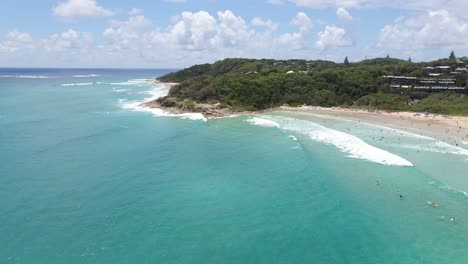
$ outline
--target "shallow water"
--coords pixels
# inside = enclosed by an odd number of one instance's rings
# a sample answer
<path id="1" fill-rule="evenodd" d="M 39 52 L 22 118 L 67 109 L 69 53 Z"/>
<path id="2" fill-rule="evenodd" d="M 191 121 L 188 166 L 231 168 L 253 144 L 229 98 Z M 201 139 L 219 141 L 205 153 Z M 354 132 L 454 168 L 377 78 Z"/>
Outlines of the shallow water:
<path id="1" fill-rule="evenodd" d="M 0 263 L 327 263 L 466 263 L 468 256 L 468 196 L 462 192 L 468 190 L 468 158 L 463 149 L 441 145 L 434 140 L 357 122 L 288 112 L 272 112 L 252 117 L 247 116 L 204 121 L 196 116 L 171 117 L 156 110 L 150 111 L 138 107 L 138 102 L 164 94 L 163 87 L 145 82 L 146 78 L 163 74 L 168 71 L 128 70 L 1 70 L 0 80 Z M 435 209 L 426 202 L 435 201 L 440 205 Z"/>

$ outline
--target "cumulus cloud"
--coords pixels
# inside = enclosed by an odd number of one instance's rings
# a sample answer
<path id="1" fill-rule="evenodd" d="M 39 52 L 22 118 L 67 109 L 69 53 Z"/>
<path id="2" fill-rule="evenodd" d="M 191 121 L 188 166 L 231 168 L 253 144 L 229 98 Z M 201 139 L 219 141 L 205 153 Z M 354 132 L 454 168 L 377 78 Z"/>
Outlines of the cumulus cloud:
<path id="1" fill-rule="evenodd" d="M 176 44 L 185 49 L 194 50 L 206 49 L 212 47 L 217 30 L 217 23 L 214 17 L 213 17 L 207 12 L 201 11 L 196 13 L 188 12 L 182 12 L 180 19 L 170 30 L 170 39 L 176 42 Z"/>
<path id="2" fill-rule="evenodd" d="M 336 12 L 337 16 L 341 23 L 347 24 L 348 23 L 352 22 L 353 18 L 347 10 L 341 7 L 339 8 L 338 8 Z"/>
<path id="3" fill-rule="evenodd" d="M 30 49 L 34 48 L 34 45 L 33 40 L 30 34 L 23 32 L 21 32 L 15 29 L 14 31 L 8 32 L 5 36 L 4 41 L 0 43 L 0 51 L 7 52 L 15 52 L 19 50 L 26 49 Z"/>
<path id="4" fill-rule="evenodd" d="M 101 6 L 97 4 L 96 0 L 69 0 L 65 2 L 61 2 L 53 8 L 53 15 L 59 17 L 63 18 L 67 20 L 71 20 L 77 17 L 91 17 L 106 16 L 110 16 L 114 15 L 114 12 Z"/>
<path id="5" fill-rule="evenodd" d="M 104 30 L 103 35 L 106 42 L 109 46 L 108 50 L 121 50 L 135 48 L 139 48 L 138 44 L 140 41 L 140 34 L 143 30 L 152 26 L 152 21 L 140 15 L 130 17 L 127 21 L 110 20 L 110 25 L 112 26 Z"/>
<path id="6" fill-rule="evenodd" d="M 391 24 L 386 25 L 381 31 L 378 46 L 396 49 L 401 49 L 410 46 L 413 48 L 441 48 L 445 47 L 450 48 L 468 48 L 468 21 L 460 18 L 446 10 L 439 10 L 426 12 L 416 17 L 403 17 L 396 20 Z"/>
<path id="7" fill-rule="evenodd" d="M 24 64 L 40 66 L 71 66 L 75 65 L 95 67 L 103 66 L 142 67 L 152 67 L 156 66 L 173 67 L 188 66 L 192 64 L 210 62 L 228 57 L 281 58 L 324 56 L 319 50 L 331 47 L 349 46 L 353 42 L 345 23 L 352 24 L 353 17 L 344 9 L 338 9 L 336 14 L 343 25 L 327 25 L 318 35 L 311 33 L 315 23 L 305 12 L 299 12 L 288 22 L 297 29 L 292 32 L 277 32 L 278 25 L 270 19 L 257 17 L 248 22 L 230 10 L 221 11 L 213 14 L 204 11 L 194 12 L 183 12 L 173 18 L 168 25 L 156 25 L 139 10 L 129 10 L 131 15 L 125 20 L 110 19 L 108 25 L 97 39 L 104 41 L 95 41 L 92 34 L 72 29 L 42 38 L 35 38 L 27 33 L 13 30 L 0 41 L 0 63 L 8 64 L 22 56 Z M 333 53 L 341 55 L 337 50 Z M 39 64 L 46 61 L 49 64 Z"/>
<path id="8" fill-rule="evenodd" d="M 353 40 L 348 37 L 345 29 L 334 26 L 326 26 L 324 30 L 318 33 L 318 41 L 316 42 L 316 46 L 321 49 L 325 49 L 331 47 L 349 46 L 353 45 Z"/>
<path id="9" fill-rule="evenodd" d="M 58 34 L 54 34 L 44 39 L 38 41 L 42 51 L 43 50 L 47 52 L 59 53 L 63 52 L 68 54 L 71 53 L 79 53 L 86 52 L 93 44 L 93 38 L 91 33 L 85 32 L 81 32 L 71 29 L 66 31 Z"/>
<path id="10" fill-rule="evenodd" d="M 313 27 L 313 24 L 310 18 L 303 12 L 298 12 L 291 22 L 291 24 L 296 25 L 300 27 L 300 31 L 307 31 Z"/>
<path id="11" fill-rule="evenodd" d="M 351 46 L 355 43 L 351 35 L 351 27 L 353 18 L 346 9 L 342 8 L 338 8 L 336 12 L 337 18 L 343 25 L 340 27 L 333 25 L 327 25 L 323 31 L 318 32 L 318 39 L 315 46 L 322 50 L 332 47 L 336 47 Z"/>

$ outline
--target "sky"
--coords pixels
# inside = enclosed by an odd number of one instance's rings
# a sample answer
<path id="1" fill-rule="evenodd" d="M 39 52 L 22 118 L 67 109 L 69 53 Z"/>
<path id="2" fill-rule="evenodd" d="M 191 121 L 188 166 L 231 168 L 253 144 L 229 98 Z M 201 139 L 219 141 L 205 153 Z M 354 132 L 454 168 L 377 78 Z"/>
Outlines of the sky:
<path id="1" fill-rule="evenodd" d="M 458 57 L 468 55 L 468 0 L 246 0 L 229 1 L 223 0 L 34 0 L 2 0 L 0 11 L 0 67 L 53 67 L 108 68 L 180 68 L 202 63 L 209 63 L 229 57 L 289 59 L 321 59 L 342 62 L 346 56 L 352 61 L 387 56 L 404 59 L 411 57 L 413 61 L 425 61 L 447 57 L 453 49 Z"/>

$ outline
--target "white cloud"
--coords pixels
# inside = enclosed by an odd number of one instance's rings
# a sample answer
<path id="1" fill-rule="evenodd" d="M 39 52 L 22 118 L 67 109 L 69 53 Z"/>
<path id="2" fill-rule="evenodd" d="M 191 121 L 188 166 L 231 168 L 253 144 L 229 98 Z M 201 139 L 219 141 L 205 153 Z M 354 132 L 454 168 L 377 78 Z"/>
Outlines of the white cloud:
<path id="1" fill-rule="evenodd" d="M 108 49 L 111 50 L 122 50 L 126 49 L 139 48 L 138 44 L 140 41 L 140 35 L 143 30 L 152 26 L 152 21 L 148 19 L 141 15 L 129 17 L 130 18 L 126 21 L 110 20 L 111 27 L 104 30 L 103 36 L 109 46 Z"/>
<path id="2" fill-rule="evenodd" d="M 45 39 L 39 41 L 41 49 L 47 52 L 59 53 L 64 52 L 65 54 L 74 53 L 78 53 L 89 52 L 88 48 L 92 47 L 93 43 L 93 39 L 91 33 L 84 32 L 80 32 L 72 29 L 66 31 L 58 34 L 54 34 Z"/>
<path id="3" fill-rule="evenodd" d="M 338 19 L 343 25 L 340 27 L 333 25 L 327 25 L 323 31 L 318 32 L 318 39 L 315 46 L 322 50 L 332 47 L 340 47 L 351 46 L 355 43 L 351 35 L 351 27 L 353 20 L 353 18 L 346 9 L 342 8 L 337 8 L 336 14 Z"/>
<path id="4" fill-rule="evenodd" d="M 318 33 L 319 40 L 316 42 L 316 46 L 321 49 L 326 49 L 330 47 L 334 47 L 349 46 L 353 45 L 353 40 L 348 37 L 345 29 L 334 26 L 326 26 L 324 30 Z"/>
<path id="5" fill-rule="evenodd" d="M 170 33 L 170 37 L 176 44 L 185 49 L 192 50 L 197 50 L 204 49 L 212 47 L 214 38 L 216 34 L 217 30 L 217 23 L 214 17 L 213 17 L 208 13 L 204 11 L 194 13 L 190 12 L 184 12 L 182 13 L 179 21 L 171 28 Z"/>
<path id="6" fill-rule="evenodd" d="M 414 17 L 399 18 L 391 24 L 385 26 L 381 31 L 378 46 L 396 49 L 403 49 L 409 47 L 412 49 L 429 48 L 457 48 L 468 49 L 468 21 L 457 17 L 456 15 L 445 10 L 434 11 L 426 12 L 420 16 Z"/>
<path id="7" fill-rule="evenodd" d="M 215 39 L 217 45 L 221 45 L 223 47 L 236 47 L 244 46 L 251 38 L 254 34 L 254 31 L 250 29 L 242 18 L 234 15 L 231 11 L 227 10 L 223 12 L 218 12 L 218 18 L 219 22 L 217 35 Z"/>
<path id="8" fill-rule="evenodd" d="M 174 17 L 168 25 L 153 25 L 152 21 L 134 9 L 131 15 L 125 20 L 110 20 L 107 28 L 103 29 L 102 34 L 103 41 L 95 42 L 91 34 L 72 29 L 43 38 L 35 38 L 27 33 L 16 31 L 9 32 L 0 42 L 0 64 L 12 66 L 11 61 L 20 65 L 41 66 L 126 67 L 174 67 L 189 66 L 193 64 L 211 62 L 228 57 L 273 58 L 312 58 L 325 57 L 317 47 L 322 48 L 348 45 L 350 40 L 346 27 L 328 26 L 320 36 L 320 43 L 315 45 L 316 35 L 312 34 L 313 22 L 305 13 L 299 12 L 289 22 L 298 28 L 294 31 L 281 34 L 277 31 L 278 25 L 270 19 L 257 17 L 248 22 L 228 9 L 214 14 L 203 11 L 195 12 L 184 12 Z M 344 20 L 353 19 L 346 10 L 337 10 L 337 16 Z M 337 50 L 333 54 L 342 57 L 341 51 Z"/>
<path id="9" fill-rule="evenodd" d="M 345 24 L 350 23 L 353 19 L 353 18 L 347 10 L 341 7 L 339 8 L 338 8 L 336 12 L 337 16 L 341 23 Z"/>
<path id="10" fill-rule="evenodd" d="M 186 3 L 186 0 L 165 0 L 166 2 L 173 3 Z"/>
<path id="11" fill-rule="evenodd" d="M 300 27 L 300 31 L 307 31 L 313 27 L 313 24 L 310 18 L 303 12 L 298 12 L 291 22 L 291 24 L 296 25 Z"/>
<path id="12" fill-rule="evenodd" d="M 54 16 L 60 17 L 65 19 L 70 20 L 77 17 L 91 17 L 106 16 L 110 16 L 114 15 L 114 12 L 110 10 L 100 6 L 96 2 L 96 0 L 69 0 L 65 2 L 61 2 L 53 8 L 53 12 Z"/>
<path id="13" fill-rule="evenodd" d="M 26 49 L 30 49 L 34 48 L 33 40 L 30 34 L 18 31 L 19 30 L 13 30 L 5 35 L 4 41 L 0 43 L 0 51 L 7 52 L 15 52 L 19 50 Z"/>

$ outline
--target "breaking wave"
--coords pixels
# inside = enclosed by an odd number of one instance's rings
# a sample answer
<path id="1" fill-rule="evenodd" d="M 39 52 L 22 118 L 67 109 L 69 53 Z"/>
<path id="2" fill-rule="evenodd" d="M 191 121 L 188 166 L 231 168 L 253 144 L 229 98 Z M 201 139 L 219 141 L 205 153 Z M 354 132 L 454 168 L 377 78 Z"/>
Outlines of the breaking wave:
<path id="1" fill-rule="evenodd" d="M 12 78 L 29 79 L 46 79 L 50 78 L 49 76 L 35 75 L 0 75 L 0 78 Z"/>
<path id="2" fill-rule="evenodd" d="M 151 108 L 141 105 L 144 103 L 149 101 L 154 100 L 167 95 L 170 89 L 170 87 L 163 85 L 158 84 L 151 89 L 143 93 L 150 95 L 142 100 L 135 101 L 131 101 L 124 99 L 119 99 L 122 108 L 140 112 L 147 112 L 152 114 L 158 117 L 177 117 L 185 119 L 208 121 L 201 113 L 192 113 L 174 114 L 168 113 L 159 108 Z M 132 85 L 139 85 L 141 80 L 148 84 L 147 80 L 138 79 L 136 80 L 130 80 L 124 83 L 133 83 Z M 121 83 L 117 85 L 130 85 Z"/>
<path id="3" fill-rule="evenodd" d="M 348 154 L 348 157 L 366 160 L 373 162 L 391 166 L 413 166 L 413 164 L 407 160 L 401 157 L 379 148 L 372 146 L 355 136 L 343 132 L 328 128 L 312 122 L 308 121 L 290 118 L 262 116 L 248 119 L 247 121 L 255 125 L 280 128 L 281 130 L 299 133 L 307 136 L 312 140 L 335 146 L 341 151 Z"/>
<path id="4" fill-rule="evenodd" d="M 93 74 L 87 74 L 83 75 L 73 75 L 73 77 L 78 78 L 87 78 L 98 77 L 101 75 Z"/>
<path id="5" fill-rule="evenodd" d="M 93 83 L 69 83 L 65 84 L 61 84 L 61 86 L 67 87 L 72 86 L 84 86 L 93 85 Z"/>

